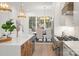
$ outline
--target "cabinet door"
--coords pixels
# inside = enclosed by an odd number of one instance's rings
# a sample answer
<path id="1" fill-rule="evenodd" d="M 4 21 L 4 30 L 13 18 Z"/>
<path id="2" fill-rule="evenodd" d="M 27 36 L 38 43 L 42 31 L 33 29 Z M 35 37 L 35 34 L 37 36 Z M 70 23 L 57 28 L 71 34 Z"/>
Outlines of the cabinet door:
<path id="1" fill-rule="evenodd" d="M 21 47 L 21 55 L 24 56 L 26 55 L 26 48 L 24 43 Z"/>
<path id="2" fill-rule="evenodd" d="M 31 56 L 32 54 L 32 43 L 31 38 L 28 42 L 28 56 Z"/>
<path id="3" fill-rule="evenodd" d="M 31 39 L 29 40 L 22 45 L 21 48 L 21 55 L 24 56 L 31 56 L 33 51 L 32 40 Z"/>
<path id="4" fill-rule="evenodd" d="M 65 45 L 64 44 L 63 51 L 63 55 L 66 56 L 75 56 L 76 55 L 74 51 L 73 51 L 68 47 Z"/>
<path id="5" fill-rule="evenodd" d="M 66 56 L 70 56 L 71 55 L 71 51 L 64 43 L 63 50 L 63 55 Z"/>
<path id="6" fill-rule="evenodd" d="M 32 55 L 33 48 L 32 44 L 32 40 L 30 40 L 30 55 Z"/>
<path id="7" fill-rule="evenodd" d="M 25 42 L 25 55 L 28 56 L 28 42 Z"/>

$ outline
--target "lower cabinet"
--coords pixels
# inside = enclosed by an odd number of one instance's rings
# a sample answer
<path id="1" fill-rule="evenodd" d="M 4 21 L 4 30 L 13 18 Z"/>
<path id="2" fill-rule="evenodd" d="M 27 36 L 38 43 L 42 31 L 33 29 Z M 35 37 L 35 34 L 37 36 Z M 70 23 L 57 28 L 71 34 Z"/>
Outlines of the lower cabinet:
<path id="1" fill-rule="evenodd" d="M 56 51 L 57 51 L 57 56 L 63 56 L 63 42 L 61 40 L 58 45 L 59 46 Z"/>
<path id="2" fill-rule="evenodd" d="M 21 54 L 22 56 L 26 56 L 27 54 L 26 55 L 27 49 L 25 42 L 21 47 Z"/>
<path id="3" fill-rule="evenodd" d="M 77 56 L 77 54 L 71 49 L 67 46 L 68 45 L 63 44 L 63 56 Z"/>
<path id="4" fill-rule="evenodd" d="M 55 38 L 53 41 L 53 51 L 55 52 L 56 56 L 77 56 L 77 54 L 69 47 L 62 41 L 60 41 Z"/>
<path id="5" fill-rule="evenodd" d="M 21 56 L 31 56 L 33 53 L 33 44 L 31 39 L 29 40 L 22 45 L 21 48 Z"/>
<path id="6" fill-rule="evenodd" d="M 63 54 L 63 42 L 61 41 L 54 41 L 53 44 L 53 49 L 55 52 L 56 56 L 62 56 Z"/>

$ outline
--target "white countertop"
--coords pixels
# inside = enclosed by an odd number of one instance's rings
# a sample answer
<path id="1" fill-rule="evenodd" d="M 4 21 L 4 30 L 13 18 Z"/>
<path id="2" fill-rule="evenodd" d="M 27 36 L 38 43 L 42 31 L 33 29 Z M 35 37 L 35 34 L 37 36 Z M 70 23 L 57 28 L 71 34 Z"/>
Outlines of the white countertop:
<path id="1" fill-rule="evenodd" d="M 59 41 L 57 37 L 55 37 L 53 38 L 57 41 Z"/>
<path id="2" fill-rule="evenodd" d="M 79 41 L 63 41 L 68 47 L 72 49 L 75 53 L 79 55 Z"/>
<path id="3" fill-rule="evenodd" d="M 29 34 L 25 35 L 21 35 L 18 37 L 14 36 L 12 39 L 12 41 L 1 43 L 0 42 L 0 46 L 13 45 L 19 45 L 20 46 L 21 45 L 28 40 L 33 37 L 33 34 Z"/>
<path id="4" fill-rule="evenodd" d="M 17 38 L 15 34 L 11 35 L 12 39 L 12 41 L 1 43 L 0 44 L 0 56 L 21 56 L 21 45 L 25 43 L 25 42 L 33 37 L 33 34 L 29 33 L 31 34 L 27 33 L 24 33 L 22 34 L 23 33 L 19 34 L 19 36 Z"/>

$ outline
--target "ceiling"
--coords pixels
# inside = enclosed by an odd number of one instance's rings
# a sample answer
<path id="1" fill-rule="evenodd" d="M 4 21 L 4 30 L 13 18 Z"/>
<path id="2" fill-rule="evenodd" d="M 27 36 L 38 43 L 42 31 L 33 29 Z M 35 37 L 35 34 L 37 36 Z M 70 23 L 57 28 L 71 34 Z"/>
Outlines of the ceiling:
<path id="1" fill-rule="evenodd" d="M 25 11 L 27 15 L 34 16 L 41 16 L 46 15 L 51 16 L 53 14 L 54 8 L 54 3 L 50 2 L 23 2 Z M 20 3 L 21 2 L 9 2 L 7 3 L 11 5 L 10 6 L 16 10 L 18 12 L 19 11 Z M 45 8 L 44 9 L 44 7 L 45 7 Z"/>

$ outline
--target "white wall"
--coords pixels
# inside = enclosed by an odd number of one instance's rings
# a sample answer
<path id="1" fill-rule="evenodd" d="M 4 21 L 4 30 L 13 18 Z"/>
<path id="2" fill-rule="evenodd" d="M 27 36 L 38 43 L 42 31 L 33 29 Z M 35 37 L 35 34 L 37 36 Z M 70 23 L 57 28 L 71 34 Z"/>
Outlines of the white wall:
<path id="1" fill-rule="evenodd" d="M 74 5 L 74 22 L 75 32 L 75 36 L 79 38 L 79 2 L 75 2 Z"/>
<path id="2" fill-rule="evenodd" d="M 62 36 L 61 35 L 60 27 L 62 26 L 60 26 L 61 14 L 61 8 L 62 10 L 61 4 L 65 5 L 62 3 L 56 3 L 55 6 L 55 11 L 54 24 L 54 35 Z"/>
<path id="3" fill-rule="evenodd" d="M 64 2 L 60 3 L 57 3 L 56 7 L 55 10 L 56 8 L 55 13 L 54 26 L 54 34 L 58 36 L 61 36 L 63 31 L 64 32 L 65 32 L 66 35 L 70 35 L 74 36 L 74 32 L 73 21 L 73 16 L 63 15 L 62 14 L 62 9 L 64 5 Z"/>

